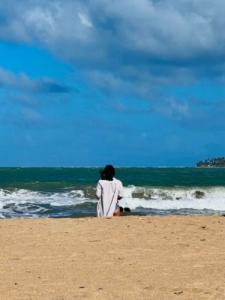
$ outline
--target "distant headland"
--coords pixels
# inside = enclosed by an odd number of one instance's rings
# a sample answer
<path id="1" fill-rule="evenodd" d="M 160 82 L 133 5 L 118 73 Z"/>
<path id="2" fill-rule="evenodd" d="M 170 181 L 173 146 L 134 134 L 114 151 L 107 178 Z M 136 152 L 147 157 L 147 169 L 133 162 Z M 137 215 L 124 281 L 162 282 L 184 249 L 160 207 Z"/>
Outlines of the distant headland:
<path id="1" fill-rule="evenodd" d="M 219 158 L 214 158 L 203 160 L 200 161 L 196 163 L 196 166 L 199 167 L 225 167 L 225 157 L 217 157 Z"/>

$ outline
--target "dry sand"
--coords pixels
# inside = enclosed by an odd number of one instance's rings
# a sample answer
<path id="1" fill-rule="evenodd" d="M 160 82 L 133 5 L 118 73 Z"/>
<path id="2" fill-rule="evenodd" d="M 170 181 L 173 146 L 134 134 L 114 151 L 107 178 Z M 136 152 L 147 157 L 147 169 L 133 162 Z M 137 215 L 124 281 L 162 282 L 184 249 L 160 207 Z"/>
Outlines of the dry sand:
<path id="1" fill-rule="evenodd" d="M 138 299 L 155 299 L 159 300 L 180 299 L 192 299 L 196 300 L 205 299 L 225 300 L 225 218 L 221 216 L 211 217 L 125 217 L 109 219 L 86 218 L 80 219 L 0 220 L 0 300 L 22 299 L 56 300 L 85 299 Z"/>

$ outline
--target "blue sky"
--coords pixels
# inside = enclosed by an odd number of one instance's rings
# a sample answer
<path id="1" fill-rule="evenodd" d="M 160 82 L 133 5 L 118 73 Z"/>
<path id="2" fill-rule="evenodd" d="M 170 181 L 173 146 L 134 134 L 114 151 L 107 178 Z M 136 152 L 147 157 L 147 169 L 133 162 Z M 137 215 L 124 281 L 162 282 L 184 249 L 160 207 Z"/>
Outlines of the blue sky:
<path id="1" fill-rule="evenodd" d="M 225 49 L 224 17 L 225 4 L 223 0 L 176 1 L 162 0 L 107 1 L 103 0 L 82 1 L 44 0 L 29 1 L 25 0 L 15 1 L 9 0 L 0 3 L 0 166 L 98 166 L 110 163 L 120 166 L 193 166 L 196 161 L 210 157 L 225 155 Z"/>

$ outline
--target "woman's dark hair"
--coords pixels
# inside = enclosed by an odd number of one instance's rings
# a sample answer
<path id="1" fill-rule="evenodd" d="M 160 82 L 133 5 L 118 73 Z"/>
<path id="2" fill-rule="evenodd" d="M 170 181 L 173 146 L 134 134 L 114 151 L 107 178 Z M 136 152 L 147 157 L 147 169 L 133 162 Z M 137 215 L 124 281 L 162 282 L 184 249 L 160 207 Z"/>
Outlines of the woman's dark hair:
<path id="1" fill-rule="evenodd" d="M 111 165 L 106 165 L 104 169 L 101 173 L 101 179 L 106 180 L 112 181 L 114 176 L 115 176 L 115 168 Z"/>

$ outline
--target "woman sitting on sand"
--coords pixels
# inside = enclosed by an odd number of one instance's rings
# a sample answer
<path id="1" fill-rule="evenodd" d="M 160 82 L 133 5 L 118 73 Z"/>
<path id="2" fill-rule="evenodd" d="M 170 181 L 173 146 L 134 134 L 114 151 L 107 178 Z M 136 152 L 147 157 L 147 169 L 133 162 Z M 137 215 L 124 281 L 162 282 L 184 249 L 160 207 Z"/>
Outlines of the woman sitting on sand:
<path id="1" fill-rule="evenodd" d="M 98 199 L 97 210 L 97 216 L 100 217 L 111 217 L 114 215 L 119 215 L 120 210 L 117 204 L 120 199 L 122 199 L 122 194 L 123 186 L 121 181 L 116 179 L 114 176 L 115 176 L 115 170 L 113 166 L 111 165 L 107 165 L 101 173 L 101 179 L 98 181 L 96 195 Z"/>

